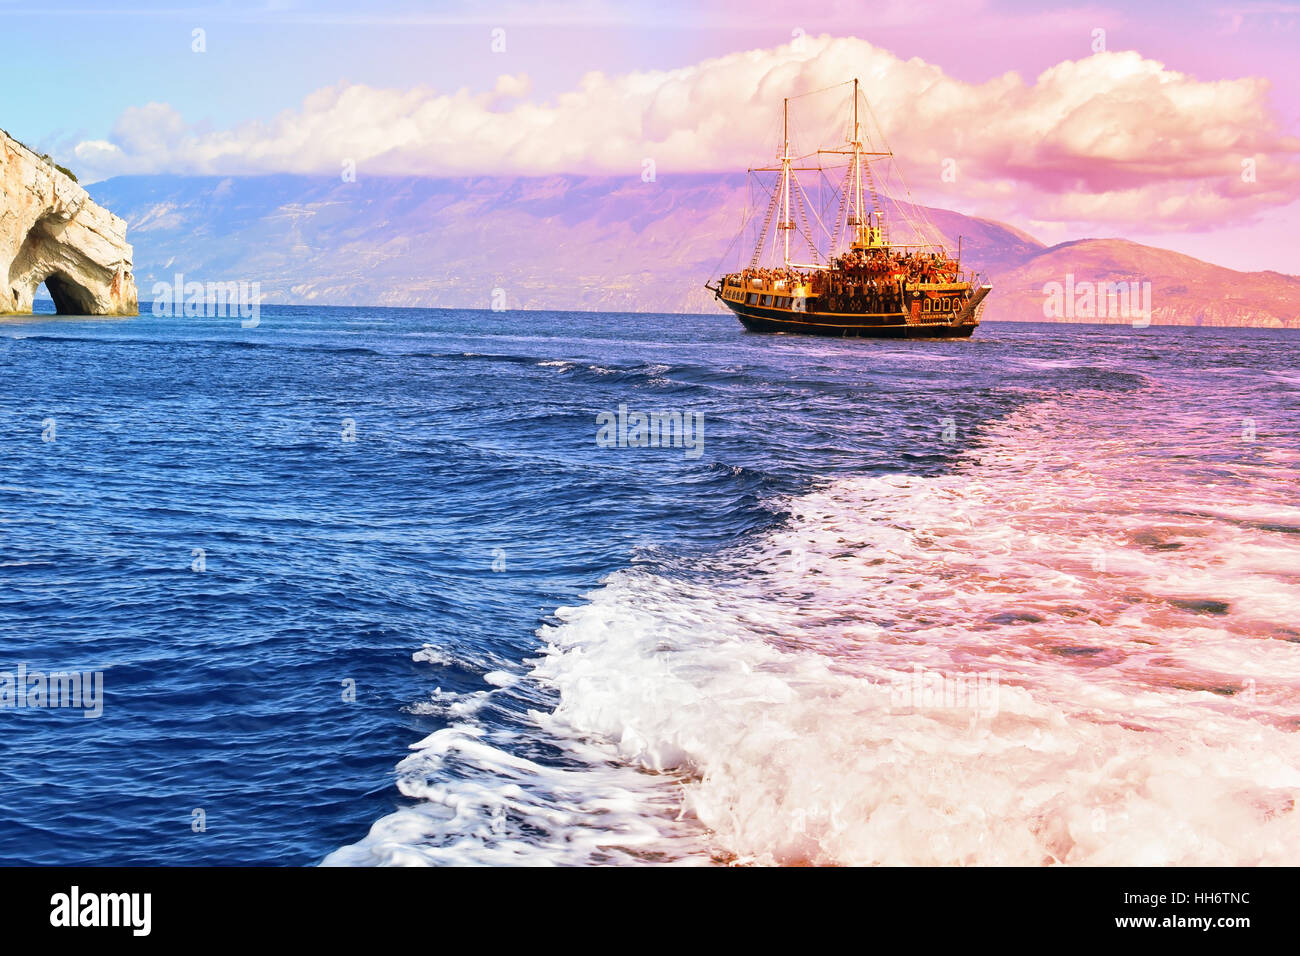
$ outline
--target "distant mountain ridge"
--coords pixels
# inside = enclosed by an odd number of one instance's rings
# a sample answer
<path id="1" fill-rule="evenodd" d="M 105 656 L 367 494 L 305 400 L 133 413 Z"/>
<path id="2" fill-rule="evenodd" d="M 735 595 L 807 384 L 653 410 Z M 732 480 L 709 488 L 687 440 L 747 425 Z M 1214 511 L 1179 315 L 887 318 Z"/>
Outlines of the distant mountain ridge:
<path id="1" fill-rule="evenodd" d="M 1300 328 L 1300 278 L 1272 271 L 1241 272 L 1213 265 L 1180 253 L 1118 239 L 1086 239 L 1062 243 L 1042 250 L 1001 275 L 996 289 L 1000 305 L 996 315 L 989 311 L 989 317 L 1017 319 L 1026 316 L 1042 320 L 1045 281 L 1063 282 L 1066 276 L 1095 283 L 1150 282 L 1151 321 L 1155 325 L 1250 326 Z M 1077 314 L 1063 317 L 1058 321 L 1121 323 L 1130 321 L 1129 316 Z"/>
<path id="2" fill-rule="evenodd" d="M 502 297 L 509 308 L 676 312 L 715 311 L 718 307 L 702 284 L 721 267 L 737 268 L 743 258 L 735 241 L 748 194 L 745 175 L 686 173 L 646 183 L 635 177 L 556 175 L 543 177 L 367 178 L 348 183 L 333 177 L 278 175 L 247 177 L 129 176 L 89 186 L 92 196 L 127 221 L 135 251 L 135 275 L 146 312 L 154 282 L 170 282 L 177 271 L 196 281 L 258 281 L 266 303 L 488 308 Z M 1241 273 L 1175 253 L 1121 240 L 1080 240 L 1049 247 L 1012 226 L 947 210 L 924 210 L 954 249 L 962 236 L 963 264 L 988 276 L 996 285 L 984 318 L 1042 321 L 1045 283 L 1066 281 L 1150 281 L 1153 324 L 1255 325 L 1300 328 L 1300 278 L 1271 272 Z"/>

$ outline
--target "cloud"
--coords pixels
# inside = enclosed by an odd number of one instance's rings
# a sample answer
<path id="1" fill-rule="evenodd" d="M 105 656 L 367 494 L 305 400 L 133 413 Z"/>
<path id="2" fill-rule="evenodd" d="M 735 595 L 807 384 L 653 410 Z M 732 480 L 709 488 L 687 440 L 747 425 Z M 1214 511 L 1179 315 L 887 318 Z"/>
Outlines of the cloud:
<path id="1" fill-rule="evenodd" d="M 1029 83 L 1015 72 L 970 84 L 919 58 L 902 59 L 861 39 L 821 36 L 777 47 L 736 53 L 672 70 L 586 74 L 577 87 L 547 100 L 535 98 L 527 75 L 504 75 L 490 91 L 391 90 L 353 84 L 322 88 L 276 118 L 215 131 L 190 125 L 166 103 L 126 109 L 107 139 L 79 143 L 76 160 L 96 178 L 123 173 L 247 174 L 288 172 L 338 175 L 346 162 L 356 163 L 357 175 L 540 175 L 563 172 L 640 176 L 644 159 L 653 159 L 660 178 L 678 171 L 737 171 L 773 158 L 779 142 L 782 99 L 860 77 L 883 135 L 895 152 L 917 198 L 1013 220 L 1178 229 L 1211 227 L 1242 220 L 1300 197 L 1300 141 L 1283 135 L 1268 103 L 1269 83 L 1257 78 L 1202 81 L 1133 52 L 1105 52 L 1052 66 Z M 844 140 L 849 93 L 843 88 L 793 101 L 793 139 L 802 152 Z M 1255 178 L 1243 177 L 1243 161 L 1254 163 Z"/>

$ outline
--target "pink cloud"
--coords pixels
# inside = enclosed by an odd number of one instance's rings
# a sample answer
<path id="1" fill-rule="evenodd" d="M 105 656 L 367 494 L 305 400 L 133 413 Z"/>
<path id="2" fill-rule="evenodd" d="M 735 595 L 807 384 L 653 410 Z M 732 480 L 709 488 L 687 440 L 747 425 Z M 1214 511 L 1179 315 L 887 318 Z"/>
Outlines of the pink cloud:
<path id="1" fill-rule="evenodd" d="M 918 200 L 944 203 L 1010 221 L 1193 229 L 1241 221 L 1300 197 L 1300 141 L 1282 134 L 1268 102 L 1269 83 L 1259 78 L 1200 80 L 1133 52 L 1103 53 L 1058 63 L 1028 82 L 1015 72 L 970 84 L 919 58 L 904 59 L 860 39 L 822 36 L 773 48 L 734 53 L 671 70 L 587 74 L 575 88 L 547 100 L 533 97 L 527 76 L 503 76 L 489 92 L 378 89 L 354 84 L 324 88 L 274 119 L 216 131 L 195 129 L 164 103 L 124 111 L 109 140 L 81 143 L 77 158 L 99 176 L 128 172 L 247 174 L 276 171 L 337 174 L 346 161 L 355 161 L 358 175 L 545 174 L 564 171 L 640 175 L 644 159 L 653 159 L 660 177 L 679 171 L 740 170 L 772 158 L 778 143 L 781 99 L 859 77 Z M 804 152 L 843 138 L 844 92 L 796 100 L 793 139 Z M 947 159 L 958 175 L 948 182 L 939 175 Z M 1254 164 L 1254 179 L 1243 178 L 1243 160 Z"/>

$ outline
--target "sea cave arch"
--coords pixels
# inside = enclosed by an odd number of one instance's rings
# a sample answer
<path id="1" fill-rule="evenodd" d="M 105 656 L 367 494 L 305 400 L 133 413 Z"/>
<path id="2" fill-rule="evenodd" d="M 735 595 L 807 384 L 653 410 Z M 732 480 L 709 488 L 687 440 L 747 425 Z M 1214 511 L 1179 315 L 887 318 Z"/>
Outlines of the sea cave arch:
<path id="1" fill-rule="evenodd" d="M 62 262 L 67 256 L 67 247 L 60 241 L 64 223 L 57 216 L 49 215 L 40 218 L 30 229 L 10 265 L 7 286 L 11 304 L 6 311 L 30 312 L 37 289 L 43 282 L 54 304 L 56 313 L 62 315 L 93 315 L 98 311 L 96 292 L 72 276 L 78 264 L 74 261 Z"/>
<path id="2" fill-rule="evenodd" d="M 45 277 L 43 282 L 54 304 L 56 315 L 93 315 L 94 303 L 94 294 L 64 274 L 56 272 Z"/>

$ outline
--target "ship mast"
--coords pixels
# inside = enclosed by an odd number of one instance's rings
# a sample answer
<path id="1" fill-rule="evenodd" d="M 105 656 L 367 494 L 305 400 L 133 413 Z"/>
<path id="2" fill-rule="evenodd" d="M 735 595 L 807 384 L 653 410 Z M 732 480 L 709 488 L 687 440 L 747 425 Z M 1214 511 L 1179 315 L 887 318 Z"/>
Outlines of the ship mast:
<path id="1" fill-rule="evenodd" d="M 854 128 L 853 141 L 854 185 L 855 195 L 854 204 L 855 246 L 863 244 L 862 233 L 862 199 L 861 176 L 861 144 L 859 127 L 858 104 L 858 79 L 854 77 Z"/>
<path id="2" fill-rule="evenodd" d="M 746 273 L 760 270 L 760 263 L 772 237 L 772 223 L 784 233 L 783 262 L 786 269 L 833 269 L 848 226 L 853 226 L 851 250 L 930 248 L 944 249 L 942 243 L 921 241 L 909 244 L 894 244 L 881 202 L 881 194 L 895 203 L 897 213 L 922 241 L 927 235 L 921 230 L 937 231 L 908 193 L 906 207 L 888 193 L 872 171 L 870 163 L 894 158 L 867 98 L 862 94 L 860 78 L 853 80 L 853 127 L 850 140 L 840 140 L 839 148 L 819 148 L 803 157 L 793 157 L 789 132 L 789 101 L 847 86 L 848 81 L 826 88 L 783 98 L 783 137 L 777 165 L 750 167 L 752 201 L 754 181 L 761 184 L 766 206 Z M 798 182 L 791 183 L 795 171 L 826 173 L 820 157 L 827 155 L 850 157 L 852 165 L 833 187 L 837 208 L 829 229 L 817 208 L 810 208 L 808 196 Z M 805 230 L 799 233 L 806 240 L 813 258 L 811 264 L 791 263 L 790 234 L 795 228 L 793 204 L 798 201 Z M 829 239 L 828 264 L 819 264 L 819 250 L 808 219 L 810 213 Z M 779 172 L 781 178 L 774 189 L 753 174 Z M 866 105 L 870 120 L 864 135 L 861 105 Z M 750 218 L 747 211 L 741 235 L 748 229 Z M 881 148 L 866 149 L 873 144 L 878 135 Z M 813 165 L 803 162 L 814 154 L 818 157 Z M 833 163 L 836 169 L 842 168 L 843 160 Z M 797 158 L 801 166 L 792 165 Z"/>
<path id="3" fill-rule="evenodd" d="M 790 187 L 791 165 L 790 148 L 788 130 L 788 111 L 789 97 L 784 99 L 783 120 L 783 145 L 781 162 L 782 174 L 782 207 L 779 228 L 784 232 L 784 265 L 788 269 L 790 265 L 790 231 L 795 227 L 791 217 L 790 202 Z"/>
<path id="4" fill-rule="evenodd" d="M 864 149 L 859 103 L 860 79 L 854 78 L 853 132 L 851 141 L 846 144 L 849 148 L 816 150 L 817 155 L 834 154 L 852 157 L 852 166 L 846 176 L 844 188 L 840 193 L 841 204 L 836 216 L 836 238 L 842 214 L 845 224 L 854 226 L 852 247 L 862 248 L 883 242 L 883 231 L 871 228 L 872 214 L 863 215 L 864 199 L 869 197 L 876 219 L 884 221 L 869 168 L 864 171 L 863 164 L 873 157 L 892 157 L 892 152 Z M 748 172 L 780 172 L 780 180 L 768 195 L 769 200 L 750 262 L 750 268 L 757 268 L 771 232 L 772 220 L 776 218 L 776 227 L 783 235 L 783 264 L 788 269 L 792 267 L 790 252 L 790 234 L 796 227 L 793 217 L 793 202 L 802 196 L 798 183 L 792 181 L 794 171 L 823 171 L 822 165 L 794 167 L 789 134 L 789 105 L 791 96 L 783 99 L 783 138 L 777 166 L 752 167 Z M 818 252 L 812 239 L 807 237 L 815 262 Z"/>
<path id="5" fill-rule="evenodd" d="M 853 81 L 853 133 L 847 149 L 819 149 L 818 153 L 847 155 L 852 157 L 845 188 L 851 191 L 851 199 L 846 198 L 847 209 L 846 224 L 853 227 L 853 248 L 860 248 L 880 243 L 884 237 L 874 232 L 872 225 L 872 213 L 864 214 L 864 157 L 892 157 L 892 151 L 865 150 L 862 137 L 859 106 L 860 82 L 856 77 Z M 877 219 L 883 218 L 868 169 L 866 188 L 870 193 L 872 208 Z"/>

